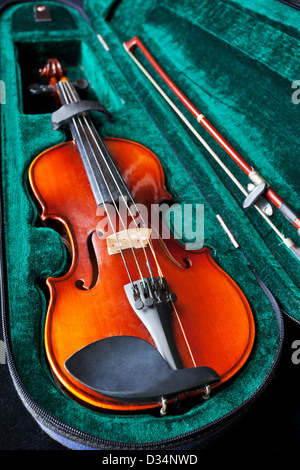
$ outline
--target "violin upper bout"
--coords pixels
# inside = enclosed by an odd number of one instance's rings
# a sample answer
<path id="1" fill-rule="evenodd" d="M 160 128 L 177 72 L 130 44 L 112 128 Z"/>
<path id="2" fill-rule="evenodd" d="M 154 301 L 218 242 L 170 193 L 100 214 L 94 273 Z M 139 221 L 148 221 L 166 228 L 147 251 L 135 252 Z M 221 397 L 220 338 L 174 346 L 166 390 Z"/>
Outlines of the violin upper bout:
<path id="1" fill-rule="evenodd" d="M 76 154 L 80 159 L 80 156 L 76 145 L 74 141 L 70 141 L 58 145 L 46 150 L 37 156 L 33 161 L 30 166 L 28 175 L 30 187 L 34 197 L 35 202 L 38 202 L 42 210 L 41 218 L 45 219 L 52 212 L 51 207 L 51 201 L 58 197 L 55 191 L 59 185 L 62 191 L 64 187 L 62 178 L 65 173 L 63 171 L 69 164 L 72 160 L 76 162 Z"/>
<path id="2" fill-rule="evenodd" d="M 172 197 L 165 187 L 165 177 L 161 163 L 153 152 L 141 144 L 132 141 L 116 138 L 105 138 L 103 140 L 122 176 L 135 202 L 149 206 L 149 204 L 157 204 L 163 201 L 170 201 Z"/>

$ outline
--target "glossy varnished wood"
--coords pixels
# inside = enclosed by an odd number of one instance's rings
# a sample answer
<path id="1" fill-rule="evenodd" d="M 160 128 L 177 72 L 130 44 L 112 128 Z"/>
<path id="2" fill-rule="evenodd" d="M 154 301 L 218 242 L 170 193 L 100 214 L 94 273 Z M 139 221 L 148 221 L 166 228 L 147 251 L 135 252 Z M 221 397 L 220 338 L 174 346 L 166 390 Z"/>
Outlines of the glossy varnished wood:
<path id="1" fill-rule="evenodd" d="M 68 273 L 59 279 L 49 278 L 47 282 L 50 292 L 50 301 L 46 319 L 45 340 L 47 356 L 54 374 L 65 389 L 82 401 L 91 405 L 120 410 L 145 408 L 158 405 L 154 404 L 139 405 L 118 403 L 85 387 L 68 374 L 64 366 L 65 360 L 83 346 L 105 337 L 116 335 L 131 335 L 141 337 L 153 344 L 151 337 L 130 306 L 123 288 L 129 281 L 121 256 L 117 254 L 109 256 L 105 238 L 97 235 L 96 229 L 99 224 L 100 218 L 75 142 L 68 142 L 47 151 L 37 157 L 31 166 L 29 176 L 34 194 L 42 209 L 43 220 L 54 219 L 61 222 L 68 234 L 71 244 L 72 264 Z M 198 252 L 186 252 L 180 244 L 170 240 L 165 241 L 154 239 L 153 244 L 159 264 L 172 292 L 176 293 L 178 299 L 173 314 L 172 325 L 177 347 L 185 367 L 206 365 L 216 370 L 223 383 L 233 376 L 243 365 L 249 356 L 254 340 L 254 323 L 252 313 L 245 296 L 235 283 L 214 261 L 206 248 Z M 141 145 L 119 139 L 103 139 L 108 148 L 136 202 L 149 205 L 171 198 L 164 185 L 164 177 L 160 163 L 153 153 Z M 124 254 L 134 280 L 140 278 L 130 250 L 126 250 Z M 136 249 L 136 256 L 141 266 L 145 269 L 144 252 Z M 91 259 L 89 244 L 92 245 L 96 260 Z M 78 289 L 78 279 L 82 281 L 86 289 Z M 153 260 L 149 246 L 146 250 L 149 260 Z"/>

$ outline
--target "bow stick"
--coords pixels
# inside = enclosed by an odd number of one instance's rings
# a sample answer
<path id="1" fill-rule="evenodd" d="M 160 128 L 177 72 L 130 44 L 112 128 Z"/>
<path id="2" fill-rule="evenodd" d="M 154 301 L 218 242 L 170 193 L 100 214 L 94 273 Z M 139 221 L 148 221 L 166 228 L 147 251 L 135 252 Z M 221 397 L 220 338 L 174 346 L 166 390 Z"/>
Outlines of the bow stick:
<path id="1" fill-rule="evenodd" d="M 298 229 L 298 233 L 300 236 L 300 217 L 270 186 L 232 147 L 196 108 L 170 79 L 138 38 L 135 37 L 129 41 L 122 43 L 127 53 L 172 108 L 189 128 L 227 174 L 243 193 L 246 197 L 243 205 L 244 209 L 253 205 L 283 242 L 296 257 L 300 262 L 300 247 L 295 245 L 291 239 L 285 237 L 271 221 L 267 215 L 271 215 L 272 211 L 268 205 L 262 204 L 263 196 L 267 197 L 292 225 Z M 166 94 L 158 84 L 133 54 L 132 51 L 138 47 L 161 77 L 185 106 L 192 114 L 206 129 L 239 166 L 248 176 L 255 187 L 249 194 L 229 169 L 207 143 L 200 135 L 170 98 Z"/>

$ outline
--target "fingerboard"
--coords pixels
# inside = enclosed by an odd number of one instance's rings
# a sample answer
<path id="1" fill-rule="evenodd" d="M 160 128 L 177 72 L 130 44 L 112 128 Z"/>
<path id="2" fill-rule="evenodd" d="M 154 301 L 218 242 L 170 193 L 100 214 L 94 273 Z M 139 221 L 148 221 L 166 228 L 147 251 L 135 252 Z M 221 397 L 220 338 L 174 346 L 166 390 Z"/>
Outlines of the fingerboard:
<path id="1" fill-rule="evenodd" d="M 121 197 L 129 197 L 130 193 L 111 156 L 103 141 L 99 135 L 90 117 L 84 114 L 72 118 L 70 122 L 70 129 L 74 140 L 80 153 L 85 170 L 97 205 L 98 206 L 109 203 L 118 202 Z M 57 87 L 62 104 L 67 104 L 80 101 L 76 91 L 72 84 L 67 80 L 61 80 L 57 85 Z"/>

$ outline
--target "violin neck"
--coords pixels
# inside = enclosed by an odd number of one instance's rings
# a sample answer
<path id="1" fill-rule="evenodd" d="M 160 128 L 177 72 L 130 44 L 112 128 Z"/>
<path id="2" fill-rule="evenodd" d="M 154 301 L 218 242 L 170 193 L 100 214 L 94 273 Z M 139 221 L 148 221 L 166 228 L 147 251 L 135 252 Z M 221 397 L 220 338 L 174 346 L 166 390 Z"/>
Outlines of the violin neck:
<path id="1" fill-rule="evenodd" d="M 114 163 L 105 145 L 95 127 L 90 117 L 85 115 L 79 115 L 71 119 L 70 124 L 70 129 L 74 140 L 81 156 L 85 169 L 97 206 L 104 204 L 118 202 L 121 197 L 131 197 L 128 189 L 122 177 Z M 81 101 L 73 85 L 66 79 L 59 81 L 57 85 L 60 98 L 63 105 Z"/>

